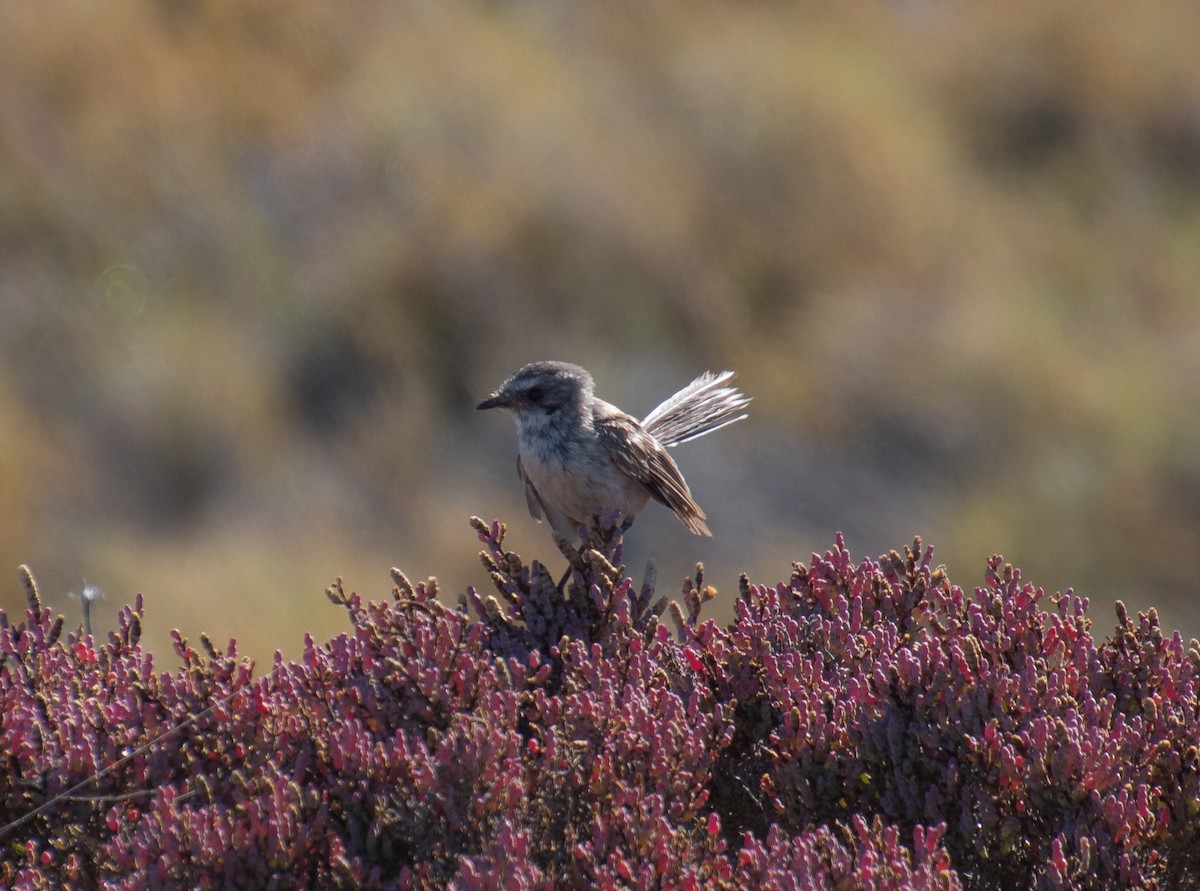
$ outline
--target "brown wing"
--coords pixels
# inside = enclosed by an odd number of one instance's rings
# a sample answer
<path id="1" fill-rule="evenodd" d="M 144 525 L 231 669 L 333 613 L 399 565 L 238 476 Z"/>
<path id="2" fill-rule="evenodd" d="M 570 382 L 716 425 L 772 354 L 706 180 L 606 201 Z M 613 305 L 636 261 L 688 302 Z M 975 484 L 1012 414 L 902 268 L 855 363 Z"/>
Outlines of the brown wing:
<path id="1" fill-rule="evenodd" d="M 540 522 L 543 518 L 545 514 L 540 497 L 532 483 L 525 473 L 521 460 L 520 454 L 518 452 L 517 461 L 517 469 L 518 475 L 524 484 L 527 506 L 531 516 Z"/>
<path id="2" fill-rule="evenodd" d="M 612 460 L 623 473 L 643 485 L 654 499 L 668 507 L 693 534 L 711 536 L 711 532 L 704 522 L 705 514 L 694 500 L 678 467 L 662 445 L 643 429 L 635 419 L 623 413 L 615 413 L 595 418 L 595 429 Z"/>

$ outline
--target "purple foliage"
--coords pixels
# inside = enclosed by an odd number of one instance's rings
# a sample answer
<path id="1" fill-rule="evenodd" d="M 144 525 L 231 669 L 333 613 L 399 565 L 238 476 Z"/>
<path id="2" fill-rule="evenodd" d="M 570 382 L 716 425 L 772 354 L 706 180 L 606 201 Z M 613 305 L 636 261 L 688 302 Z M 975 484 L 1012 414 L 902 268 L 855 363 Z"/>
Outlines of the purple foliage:
<path id="1" fill-rule="evenodd" d="M 435 581 L 414 585 L 397 572 L 391 601 L 371 604 L 335 585 L 329 597 L 348 611 L 351 629 L 258 677 L 236 651 L 175 639 L 180 668 L 159 670 L 139 645 L 142 601 L 122 611 L 118 630 L 99 645 L 42 609 L 30 579 L 26 620 L 15 625 L 0 612 L 0 834 L 0 887 L 377 888 L 954 888 L 1184 887 L 1200 881 L 1200 714 L 1197 647 L 1163 635 L 1153 611 L 1133 619 L 1119 603 L 1112 637 L 1096 642 L 1082 597 L 1045 595 L 996 557 L 973 596 L 954 586 L 918 541 L 903 553 L 854 562 L 841 540 L 772 588 L 741 581 L 736 620 L 726 628 L 700 619 L 702 604 L 713 596 L 699 568 L 676 604 L 655 596 L 652 578 L 637 588 L 620 565 L 620 535 L 597 527 L 582 550 L 568 550 L 574 582 L 561 594 L 544 568 L 503 549 L 504 527 L 476 522 L 496 596 L 467 591 L 457 609 L 439 603 Z"/>

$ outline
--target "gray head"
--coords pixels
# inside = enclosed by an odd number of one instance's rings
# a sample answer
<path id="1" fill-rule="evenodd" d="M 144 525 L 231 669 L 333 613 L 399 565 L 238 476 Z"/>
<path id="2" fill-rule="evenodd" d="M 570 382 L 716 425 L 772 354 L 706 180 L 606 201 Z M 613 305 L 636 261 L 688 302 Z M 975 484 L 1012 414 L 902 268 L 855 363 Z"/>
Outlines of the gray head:
<path id="1" fill-rule="evenodd" d="M 515 416 L 542 414 L 550 416 L 565 408 L 570 414 L 578 413 L 586 400 L 590 399 L 593 391 L 593 379 L 585 369 L 577 365 L 555 361 L 541 361 L 526 365 L 508 378 L 498 390 L 476 407 L 480 410 L 499 407 L 513 412 Z"/>

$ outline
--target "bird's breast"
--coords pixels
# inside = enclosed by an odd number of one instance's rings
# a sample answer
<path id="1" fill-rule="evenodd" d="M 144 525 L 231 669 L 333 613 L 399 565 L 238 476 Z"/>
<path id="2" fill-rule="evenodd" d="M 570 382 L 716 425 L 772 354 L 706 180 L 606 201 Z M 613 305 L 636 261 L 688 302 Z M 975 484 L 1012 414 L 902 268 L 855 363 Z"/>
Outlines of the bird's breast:
<path id="1" fill-rule="evenodd" d="M 606 514 L 617 510 L 624 518 L 633 518 L 645 505 L 648 495 L 645 488 L 621 472 L 612 461 L 602 443 L 593 435 L 562 437 L 540 435 L 543 431 L 522 431 L 519 440 L 521 462 L 527 477 L 536 489 L 543 503 L 562 512 L 575 524 L 586 523 L 599 512 Z"/>

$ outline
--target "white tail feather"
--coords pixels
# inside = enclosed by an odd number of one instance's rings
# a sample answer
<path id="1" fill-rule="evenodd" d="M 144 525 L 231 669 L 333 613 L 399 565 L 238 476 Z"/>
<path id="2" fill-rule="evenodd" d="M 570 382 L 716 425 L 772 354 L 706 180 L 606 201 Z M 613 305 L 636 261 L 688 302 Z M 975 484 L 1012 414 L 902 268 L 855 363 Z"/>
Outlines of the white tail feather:
<path id="1" fill-rule="evenodd" d="M 664 446 L 673 446 L 707 434 L 747 417 L 745 410 L 751 400 L 734 387 L 725 385 L 736 375 L 731 370 L 717 374 L 706 372 L 658 406 L 643 419 L 642 426 Z"/>

